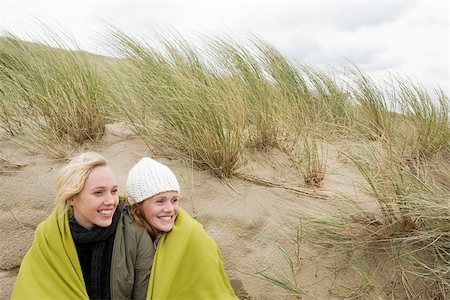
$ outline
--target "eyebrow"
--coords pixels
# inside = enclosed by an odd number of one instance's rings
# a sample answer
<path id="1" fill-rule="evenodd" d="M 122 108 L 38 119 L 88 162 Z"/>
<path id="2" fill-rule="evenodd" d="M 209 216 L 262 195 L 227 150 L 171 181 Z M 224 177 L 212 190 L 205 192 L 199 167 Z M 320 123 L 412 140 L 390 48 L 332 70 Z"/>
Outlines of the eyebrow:
<path id="1" fill-rule="evenodd" d="M 92 190 L 101 189 L 106 189 L 106 187 L 104 186 L 97 186 L 93 188 L 92 187 L 91 192 Z M 111 188 L 115 189 L 113 188 L 118 188 L 118 185 L 116 185 Z"/>

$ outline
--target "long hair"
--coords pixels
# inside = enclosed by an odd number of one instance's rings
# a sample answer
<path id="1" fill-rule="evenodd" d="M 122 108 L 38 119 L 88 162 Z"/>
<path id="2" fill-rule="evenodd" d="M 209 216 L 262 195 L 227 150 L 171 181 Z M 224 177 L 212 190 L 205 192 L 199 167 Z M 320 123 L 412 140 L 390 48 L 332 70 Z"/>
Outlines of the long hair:
<path id="1" fill-rule="evenodd" d="M 67 211 L 69 208 L 68 202 L 75 196 L 79 194 L 83 188 L 87 178 L 93 169 L 98 166 L 108 166 L 107 160 L 101 155 L 95 152 L 84 152 L 70 160 L 59 172 L 56 178 L 56 183 L 55 188 L 57 201 L 64 206 Z"/>
<path id="2" fill-rule="evenodd" d="M 130 210 L 132 215 L 134 219 L 138 225 L 145 228 L 151 237 L 153 241 L 155 241 L 158 235 L 159 231 L 148 223 L 143 212 L 141 207 L 143 203 L 135 203 L 130 206 Z"/>

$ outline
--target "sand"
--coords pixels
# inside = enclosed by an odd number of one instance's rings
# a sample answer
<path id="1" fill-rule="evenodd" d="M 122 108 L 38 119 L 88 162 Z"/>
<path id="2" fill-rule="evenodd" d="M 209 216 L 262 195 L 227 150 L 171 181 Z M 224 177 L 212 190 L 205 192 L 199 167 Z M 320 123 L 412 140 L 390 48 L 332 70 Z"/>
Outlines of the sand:
<path id="1" fill-rule="evenodd" d="M 326 216 L 337 209 L 333 199 L 333 193 L 341 192 L 357 198 L 361 185 L 361 178 L 351 165 L 340 157 L 338 149 L 330 146 L 328 150 L 327 175 L 323 187 L 315 190 L 305 186 L 302 179 L 289 160 L 281 151 L 275 150 L 259 153 L 248 153 L 246 163 L 239 171 L 244 176 L 222 181 L 206 171 L 196 169 L 176 158 L 159 157 L 150 151 L 145 144 L 118 125 L 110 125 L 102 142 L 85 146 L 102 154 L 108 159 L 119 183 L 119 189 L 123 194 L 128 170 L 143 156 L 150 156 L 168 165 L 178 177 L 181 187 L 181 206 L 199 221 L 218 244 L 221 250 L 226 270 L 240 299 L 296 299 L 283 289 L 257 277 L 258 271 L 263 271 L 288 274 L 286 264 L 276 247 L 277 243 L 288 246 L 298 224 L 298 215 L 310 214 Z M 11 141 L 2 140 L 0 146 L 0 189 L 2 193 L 0 199 L 0 299 L 9 299 L 21 260 L 30 246 L 36 226 L 50 214 L 54 206 L 54 182 L 56 174 L 64 161 L 52 160 L 41 154 L 35 154 Z M 329 270 L 318 265 L 313 254 L 302 249 L 300 267 L 296 276 L 298 284 L 305 292 L 301 299 L 342 299 L 328 291 L 334 276 Z M 242 178 L 258 178 L 265 180 L 251 181 Z M 267 182 L 278 183 L 271 186 L 262 183 Z M 281 188 L 280 184 L 290 188 Z"/>

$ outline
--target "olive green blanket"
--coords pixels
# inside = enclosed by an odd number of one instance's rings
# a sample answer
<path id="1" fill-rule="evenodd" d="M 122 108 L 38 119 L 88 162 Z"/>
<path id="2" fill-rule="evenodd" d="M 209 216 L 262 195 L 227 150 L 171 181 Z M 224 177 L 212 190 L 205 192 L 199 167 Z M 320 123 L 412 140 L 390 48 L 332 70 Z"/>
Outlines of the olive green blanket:
<path id="1" fill-rule="evenodd" d="M 172 231 L 168 233 L 164 233 L 159 240 L 152 268 L 147 299 L 158 300 L 162 299 L 205 300 L 209 299 L 214 300 L 238 299 L 235 295 L 231 286 L 228 278 L 224 271 L 222 258 L 218 247 L 214 240 L 206 233 L 202 225 L 192 218 L 184 211 L 180 209 Z"/>
<path id="2" fill-rule="evenodd" d="M 38 226 L 35 232 L 35 236 L 31 247 L 23 259 L 15 284 L 11 299 L 89 299 L 85 286 L 82 272 L 74 242 L 73 241 L 68 221 L 68 214 L 64 210 L 62 206 L 58 206 L 49 217 Z"/>
<path id="3" fill-rule="evenodd" d="M 162 235 L 158 245 L 152 268 L 147 299 L 157 300 L 170 299 L 188 299 L 216 300 L 237 299 L 231 287 L 229 280 L 224 271 L 222 257 L 216 244 L 204 230 L 203 226 L 181 209 L 173 229 L 170 233 Z M 16 280 L 11 299 L 75 299 L 89 299 L 85 286 L 82 272 L 68 222 L 68 214 L 64 212 L 63 206 L 58 206 L 50 216 L 37 227 L 32 245 L 22 261 L 20 270 Z"/>

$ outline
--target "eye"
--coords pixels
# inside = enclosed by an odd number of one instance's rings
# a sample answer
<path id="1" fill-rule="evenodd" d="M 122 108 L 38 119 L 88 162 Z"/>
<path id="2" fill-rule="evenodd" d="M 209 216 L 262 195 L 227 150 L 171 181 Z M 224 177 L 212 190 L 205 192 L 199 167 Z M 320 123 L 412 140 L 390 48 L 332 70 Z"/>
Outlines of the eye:
<path id="1" fill-rule="evenodd" d="M 157 204 L 163 203 L 163 200 L 159 198 L 157 199 L 155 199 L 155 203 L 159 203 Z"/>
<path id="2" fill-rule="evenodd" d="M 178 198 L 174 198 L 173 200 L 172 198 L 172 203 L 177 203 L 178 202 Z"/>
<path id="3" fill-rule="evenodd" d="M 114 189 L 110 192 L 113 192 L 111 193 L 115 195 L 118 191 L 118 189 Z"/>
<path id="4" fill-rule="evenodd" d="M 94 195 L 101 195 L 103 192 L 104 191 L 94 191 Z"/>

